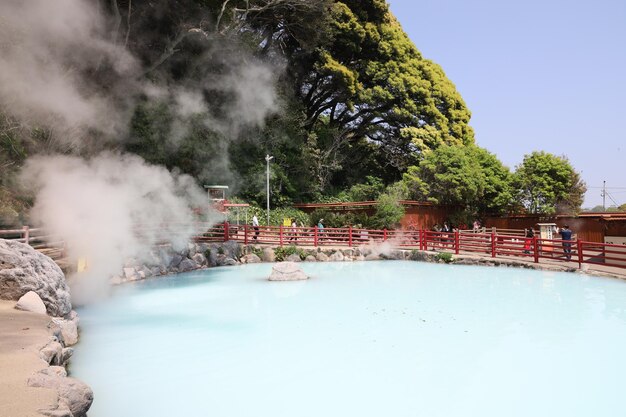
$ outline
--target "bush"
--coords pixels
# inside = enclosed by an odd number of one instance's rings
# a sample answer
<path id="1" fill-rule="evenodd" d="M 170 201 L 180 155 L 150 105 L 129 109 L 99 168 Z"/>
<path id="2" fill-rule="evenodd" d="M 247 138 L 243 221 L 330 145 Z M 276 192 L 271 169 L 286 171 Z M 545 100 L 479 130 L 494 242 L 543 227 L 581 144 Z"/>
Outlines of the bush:
<path id="1" fill-rule="evenodd" d="M 276 261 L 283 261 L 291 255 L 296 254 L 303 260 L 306 258 L 306 252 L 295 246 L 292 245 L 284 247 L 278 247 L 274 249 L 275 257 Z"/>
<path id="2" fill-rule="evenodd" d="M 446 263 L 450 263 L 453 262 L 453 257 L 451 253 L 447 252 L 441 252 L 437 254 L 435 258 L 438 261 L 442 261 Z"/>

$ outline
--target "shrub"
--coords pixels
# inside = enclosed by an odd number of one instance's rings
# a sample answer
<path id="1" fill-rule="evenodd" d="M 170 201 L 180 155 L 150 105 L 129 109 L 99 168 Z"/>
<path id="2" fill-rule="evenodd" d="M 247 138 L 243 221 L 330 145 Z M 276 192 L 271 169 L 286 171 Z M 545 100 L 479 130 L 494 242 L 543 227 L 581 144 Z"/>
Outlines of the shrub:
<path id="1" fill-rule="evenodd" d="M 453 256 L 451 253 L 447 252 L 441 252 L 437 254 L 435 258 L 438 261 L 442 261 L 446 263 L 450 263 L 453 262 Z"/>
<path id="2" fill-rule="evenodd" d="M 276 261 L 283 261 L 291 255 L 296 254 L 303 260 L 306 258 L 306 252 L 296 246 L 290 245 L 291 246 L 278 247 L 274 249 Z"/>

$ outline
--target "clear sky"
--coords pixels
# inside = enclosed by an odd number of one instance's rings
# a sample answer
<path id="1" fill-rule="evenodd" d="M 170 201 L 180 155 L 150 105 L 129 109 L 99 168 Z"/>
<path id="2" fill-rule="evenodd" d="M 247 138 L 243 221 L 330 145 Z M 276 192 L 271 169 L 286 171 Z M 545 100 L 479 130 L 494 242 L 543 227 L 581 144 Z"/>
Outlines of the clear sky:
<path id="1" fill-rule="evenodd" d="M 566 156 L 582 176 L 588 187 L 584 208 L 602 204 L 599 188 L 606 179 L 608 191 L 618 204 L 626 203 L 626 0 L 567 1 L 555 0 L 498 1 L 494 0 L 388 0 L 392 11 L 423 55 L 441 65 L 449 78 L 453 81 L 472 112 L 471 124 L 475 131 L 477 144 L 496 154 L 511 169 L 521 162 L 525 154 L 538 150 Z M 607 196 L 606 207 L 614 203 Z"/>

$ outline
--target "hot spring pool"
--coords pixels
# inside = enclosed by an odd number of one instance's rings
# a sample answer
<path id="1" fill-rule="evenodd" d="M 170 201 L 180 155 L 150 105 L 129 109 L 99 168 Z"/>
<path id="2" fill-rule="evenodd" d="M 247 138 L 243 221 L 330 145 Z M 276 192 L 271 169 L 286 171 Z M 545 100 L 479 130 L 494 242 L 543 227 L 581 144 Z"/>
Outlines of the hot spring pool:
<path id="1" fill-rule="evenodd" d="M 82 335 L 71 365 L 71 373 L 91 385 L 96 396 L 89 417 L 297 417 L 533 416 L 616 416 L 625 414 L 624 379 L 626 375 L 626 282 L 574 274 L 539 272 L 516 269 L 453 266 L 401 261 L 349 263 L 302 263 L 303 269 L 313 277 L 307 282 L 267 282 L 271 264 L 218 268 L 116 287 L 115 296 L 103 303 L 80 310 Z"/>

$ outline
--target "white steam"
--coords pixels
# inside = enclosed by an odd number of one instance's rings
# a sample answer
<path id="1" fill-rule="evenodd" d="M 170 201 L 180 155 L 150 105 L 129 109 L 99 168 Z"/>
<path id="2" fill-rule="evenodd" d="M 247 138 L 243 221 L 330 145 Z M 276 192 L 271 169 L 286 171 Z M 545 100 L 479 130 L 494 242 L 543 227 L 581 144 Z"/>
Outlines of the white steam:
<path id="1" fill-rule="evenodd" d="M 170 148 L 178 146 L 193 124 L 200 122 L 228 138 L 236 136 L 244 127 L 262 125 L 267 116 L 277 111 L 279 101 L 274 87 L 279 70 L 242 53 L 219 51 L 221 46 L 207 35 L 205 48 L 210 50 L 214 41 L 214 54 L 193 56 L 198 67 L 210 64 L 209 59 L 218 58 L 223 67 L 219 74 L 203 78 L 171 80 L 166 71 L 146 81 L 138 59 L 125 47 L 114 40 L 109 21 L 93 0 L 0 0 L 0 111 L 32 127 L 50 128 L 55 144 L 63 145 L 50 149 L 77 151 L 84 155 L 104 149 L 127 138 L 129 122 L 139 100 L 168 105 L 173 120 L 167 141 Z M 70 260 L 87 259 L 88 270 L 73 282 L 73 298 L 80 302 L 104 293 L 110 276 L 119 272 L 128 257 L 143 258 L 163 236 L 177 245 L 185 243 L 193 231 L 189 226 L 193 219 L 190 208 L 206 206 L 206 197 L 190 177 L 170 173 L 165 168 L 149 165 L 139 157 L 115 153 L 101 153 L 91 158 L 41 155 L 30 158 L 22 169 L 22 179 L 36 194 L 32 219 L 52 234 L 65 240 Z M 228 160 L 225 153 L 213 158 L 216 163 L 209 167 L 205 160 L 193 161 L 211 172 L 228 170 Z M 216 109 L 210 107 L 211 92 L 229 98 Z M 216 149 L 227 149 L 226 144 L 219 143 Z M 137 227 L 147 223 L 155 228 Z"/>
<path id="2" fill-rule="evenodd" d="M 205 195 L 189 176 L 172 174 L 164 168 L 147 164 L 140 157 L 105 153 L 88 160 L 65 156 L 30 158 L 22 173 L 22 181 L 37 190 L 37 199 L 31 215 L 37 224 L 44 225 L 47 232 L 59 237 L 66 242 L 69 259 L 75 264 L 80 258 L 87 261 L 87 270 L 71 281 L 73 300 L 81 303 L 106 293 L 109 277 L 120 272 L 126 258 L 148 259 L 151 250 L 159 241 L 167 240 L 180 249 L 185 245 L 194 232 L 192 208 L 206 207 L 207 201 Z"/>
<path id="3" fill-rule="evenodd" d="M 5 109 L 18 119 L 51 127 L 58 131 L 62 139 L 76 141 L 76 135 L 88 129 L 94 129 L 109 134 L 116 134 L 127 121 L 124 117 L 124 113 L 113 110 L 118 107 L 111 97 L 113 86 L 107 86 L 108 91 L 106 95 L 96 86 L 86 80 L 85 74 L 106 65 L 108 70 L 116 77 L 128 77 L 138 69 L 137 61 L 123 48 L 107 40 L 105 20 L 92 3 L 84 0 L 1 0 L 0 5 L 0 102 Z"/>

